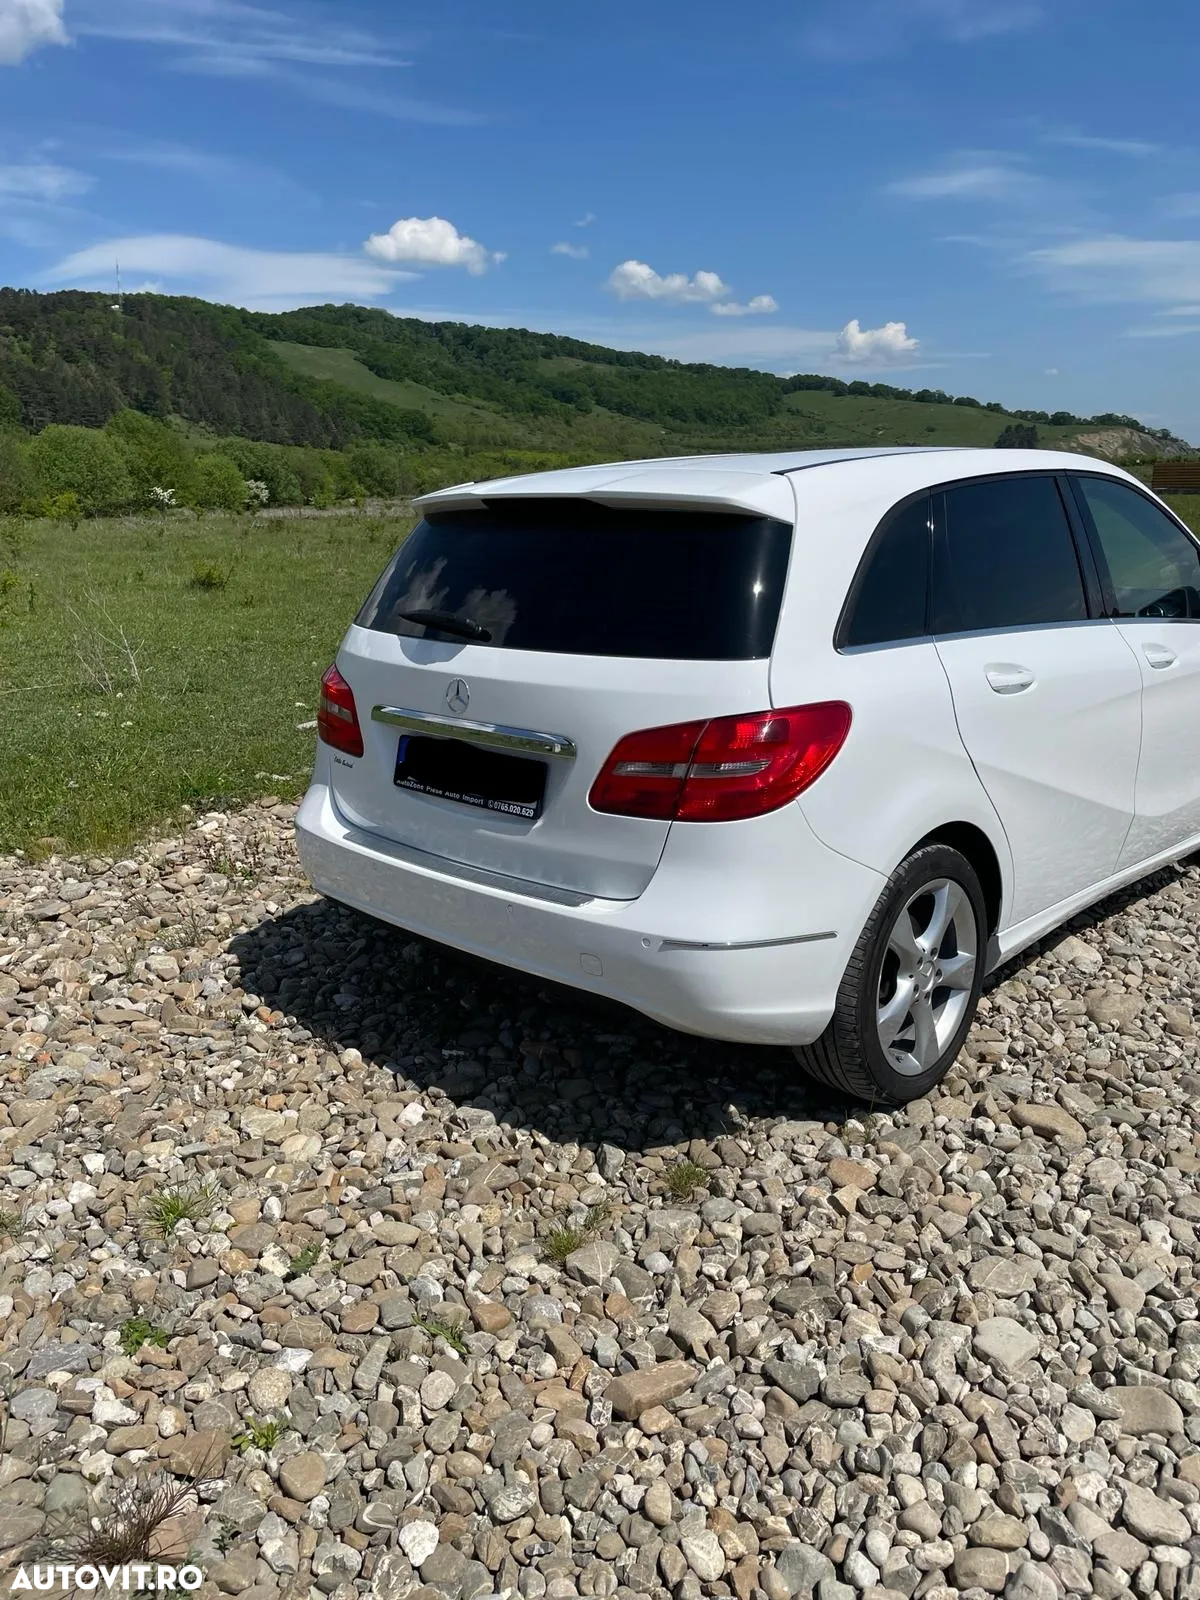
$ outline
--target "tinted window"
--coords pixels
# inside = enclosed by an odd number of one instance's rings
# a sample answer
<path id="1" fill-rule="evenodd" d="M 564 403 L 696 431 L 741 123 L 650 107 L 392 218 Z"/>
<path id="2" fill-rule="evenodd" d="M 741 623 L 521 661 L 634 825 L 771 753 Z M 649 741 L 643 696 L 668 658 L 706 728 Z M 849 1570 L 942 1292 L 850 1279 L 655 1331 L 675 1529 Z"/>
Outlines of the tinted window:
<path id="1" fill-rule="evenodd" d="M 790 552 L 791 528 L 780 522 L 752 516 L 606 508 L 580 500 L 496 502 L 486 509 L 432 515 L 420 524 L 399 551 L 357 619 L 360 626 L 404 636 L 457 640 L 472 632 L 481 643 L 516 650 L 640 658 L 722 660 L 763 658 L 771 652 Z M 431 612 L 441 614 L 442 626 L 428 618 Z"/>
<path id="2" fill-rule="evenodd" d="M 1110 573 L 1118 616 L 1200 618 L 1200 555 L 1195 544 L 1154 504 L 1123 483 L 1099 478 L 1081 477 L 1076 480 L 1095 527 L 1100 548 Z"/>
<path id="3" fill-rule="evenodd" d="M 926 617 L 929 563 L 931 501 L 925 497 L 894 513 L 869 548 L 864 568 L 852 594 L 849 611 L 839 637 L 839 647 L 885 643 L 923 637 L 927 631 Z"/>
<path id="4" fill-rule="evenodd" d="M 944 535 L 939 544 L 934 573 L 934 630 L 941 633 L 1016 627 L 1079 620 L 1087 616 L 1084 588 L 1072 536 L 1056 482 L 1048 477 L 979 480 L 944 492 Z"/>

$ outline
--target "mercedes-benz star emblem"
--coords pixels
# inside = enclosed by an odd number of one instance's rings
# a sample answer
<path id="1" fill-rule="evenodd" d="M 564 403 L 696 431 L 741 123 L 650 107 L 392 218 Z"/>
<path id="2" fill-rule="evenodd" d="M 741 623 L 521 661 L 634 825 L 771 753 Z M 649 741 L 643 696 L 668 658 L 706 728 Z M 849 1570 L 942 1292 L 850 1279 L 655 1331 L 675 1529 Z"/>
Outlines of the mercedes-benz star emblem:
<path id="1" fill-rule="evenodd" d="M 465 681 L 459 679 L 450 683 L 445 694 L 445 702 L 449 710 L 456 715 L 463 715 L 469 707 L 470 693 L 469 687 Z"/>

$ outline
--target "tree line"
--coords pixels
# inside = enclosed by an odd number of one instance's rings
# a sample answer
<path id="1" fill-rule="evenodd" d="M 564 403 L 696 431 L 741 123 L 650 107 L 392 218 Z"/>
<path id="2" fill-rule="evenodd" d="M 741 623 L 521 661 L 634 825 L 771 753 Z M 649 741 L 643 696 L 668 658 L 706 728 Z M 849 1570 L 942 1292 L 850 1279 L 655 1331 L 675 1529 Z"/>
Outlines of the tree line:
<path id="1" fill-rule="evenodd" d="M 234 437 L 217 440 L 190 437 L 179 427 L 128 408 L 117 412 L 100 428 L 55 423 L 32 436 L 0 424 L 0 515 L 48 516 L 65 520 L 186 508 L 201 512 L 237 512 L 271 506 L 334 506 L 371 498 L 395 499 L 424 493 L 452 479 L 480 478 L 573 465 L 580 458 L 563 453 L 501 450 L 465 454 L 446 448 L 407 450 L 377 441 L 361 441 L 342 451 L 275 444 Z"/>

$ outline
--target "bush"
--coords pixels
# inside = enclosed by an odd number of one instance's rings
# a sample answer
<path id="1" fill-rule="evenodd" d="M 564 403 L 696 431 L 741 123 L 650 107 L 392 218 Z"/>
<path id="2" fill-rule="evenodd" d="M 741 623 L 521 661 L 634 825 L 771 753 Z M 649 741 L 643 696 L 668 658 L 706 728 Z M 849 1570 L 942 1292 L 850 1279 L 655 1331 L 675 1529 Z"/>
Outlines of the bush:
<path id="1" fill-rule="evenodd" d="M 304 497 L 299 480 L 288 459 L 295 453 L 290 447 L 243 439 L 230 438 L 220 441 L 220 452 L 236 464 L 245 480 L 264 483 L 269 493 L 269 503 L 273 505 L 294 505 L 302 503 Z"/>
<path id="2" fill-rule="evenodd" d="M 72 527 L 76 527 L 84 515 L 78 496 L 74 491 L 69 490 L 46 499 L 43 509 L 45 516 L 52 520 L 70 522 Z"/>
<path id="3" fill-rule="evenodd" d="M 109 515 L 126 509 L 133 501 L 133 487 L 121 448 L 103 432 L 75 426 L 50 425 L 34 438 L 30 447 L 30 459 L 45 495 L 50 501 L 70 492 L 76 495 L 83 514 L 87 516 Z"/>
<path id="4" fill-rule="evenodd" d="M 225 588 L 229 580 L 229 572 L 214 563 L 195 564 L 191 581 L 192 587 L 207 591 L 220 590 Z"/>
<path id="5" fill-rule="evenodd" d="M 14 514 L 26 508 L 33 509 L 44 499 L 29 454 L 27 443 L 16 435 L 0 433 L 0 515 Z"/>
<path id="6" fill-rule="evenodd" d="M 227 455 L 213 451 L 199 456 L 192 468 L 189 498 L 196 509 L 237 512 L 246 508 L 246 481 L 238 467 Z"/>
<path id="7" fill-rule="evenodd" d="M 367 495 L 391 499 L 399 494 L 400 460 L 396 451 L 375 443 L 365 443 L 353 446 L 347 452 L 347 459 L 354 477 Z"/>
<path id="8" fill-rule="evenodd" d="M 1034 425 L 1019 423 L 1007 425 L 995 441 L 995 448 L 1032 449 L 1037 448 L 1039 440 L 1038 428 Z"/>
<path id="9" fill-rule="evenodd" d="M 124 457 L 132 485 L 135 501 L 140 506 L 155 505 L 151 492 L 155 486 L 180 491 L 188 483 L 192 470 L 192 453 L 185 439 L 167 424 L 133 410 L 123 410 L 108 421 L 103 432 L 117 444 Z"/>

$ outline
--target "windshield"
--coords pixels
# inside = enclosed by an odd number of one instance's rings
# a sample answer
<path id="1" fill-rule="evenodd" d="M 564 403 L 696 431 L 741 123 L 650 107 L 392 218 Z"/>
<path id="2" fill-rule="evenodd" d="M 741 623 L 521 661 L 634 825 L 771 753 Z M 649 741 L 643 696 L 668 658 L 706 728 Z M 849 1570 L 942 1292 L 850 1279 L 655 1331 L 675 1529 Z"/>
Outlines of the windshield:
<path id="1" fill-rule="evenodd" d="M 419 524 L 389 565 L 357 619 L 360 627 L 406 636 L 459 641 L 472 638 L 499 648 L 566 654 L 690 660 L 745 660 L 770 656 L 786 576 L 792 529 L 785 523 L 746 514 L 606 508 L 577 498 L 548 501 L 497 501 L 484 509 L 433 514 Z"/>

